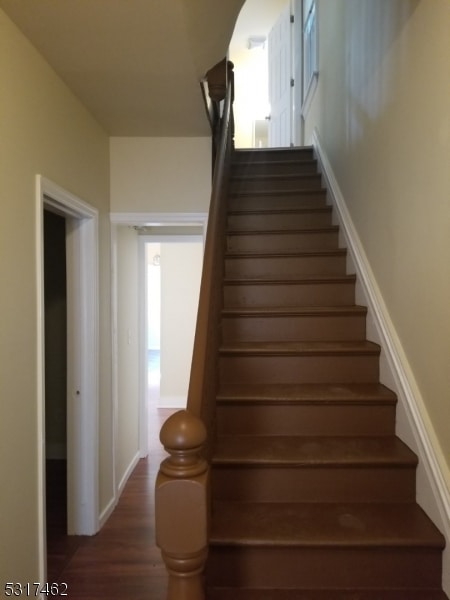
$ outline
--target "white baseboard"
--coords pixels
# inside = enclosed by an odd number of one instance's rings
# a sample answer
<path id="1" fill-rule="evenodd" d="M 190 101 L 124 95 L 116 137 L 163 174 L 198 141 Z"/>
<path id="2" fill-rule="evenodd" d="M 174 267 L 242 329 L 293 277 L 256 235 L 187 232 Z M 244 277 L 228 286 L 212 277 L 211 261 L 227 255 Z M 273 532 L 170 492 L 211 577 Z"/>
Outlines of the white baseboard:
<path id="1" fill-rule="evenodd" d="M 418 456 L 419 462 L 417 473 L 417 501 L 439 528 L 446 539 L 446 547 L 443 558 L 443 588 L 446 593 L 450 594 L 450 473 L 427 413 L 425 404 L 377 283 L 365 252 L 349 212 L 343 195 L 321 141 L 319 133 L 316 129 L 313 134 L 313 144 L 328 193 L 328 200 L 332 205 L 349 253 L 349 269 L 357 273 L 357 301 L 366 305 L 368 309 L 368 338 L 380 345 L 382 349 L 380 361 L 380 378 L 383 383 L 395 391 L 398 397 L 396 431 L 398 436 L 405 441 Z"/>
<path id="2" fill-rule="evenodd" d="M 119 498 L 128 480 L 139 461 L 141 457 L 139 450 L 135 455 L 125 471 L 119 483 L 118 488 L 118 496 Z"/>
<path id="3" fill-rule="evenodd" d="M 122 477 L 119 483 L 118 488 L 115 494 L 111 499 L 107 505 L 102 511 L 99 516 L 99 528 L 100 530 L 107 521 L 113 512 L 116 507 L 125 486 L 128 480 L 136 466 L 141 457 L 139 451 L 133 458 Z"/>
<path id="4" fill-rule="evenodd" d="M 109 502 L 106 507 L 102 510 L 99 516 L 99 530 L 103 527 L 113 512 L 117 504 L 117 496 L 114 496 Z"/>

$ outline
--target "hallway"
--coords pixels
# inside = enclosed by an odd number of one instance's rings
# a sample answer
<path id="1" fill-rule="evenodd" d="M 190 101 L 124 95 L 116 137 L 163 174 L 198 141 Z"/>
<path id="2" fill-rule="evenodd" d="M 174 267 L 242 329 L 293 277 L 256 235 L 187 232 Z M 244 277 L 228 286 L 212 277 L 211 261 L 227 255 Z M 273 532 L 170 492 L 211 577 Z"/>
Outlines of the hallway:
<path id="1" fill-rule="evenodd" d="M 154 408 L 149 416 L 150 427 L 149 436 L 149 457 L 139 462 L 127 483 L 115 510 L 100 532 L 93 537 L 63 536 L 49 541 L 49 554 L 51 558 L 48 571 L 48 582 L 63 582 L 67 584 L 67 596 L 72 600 L 97 600 L 102 599 L 141 600 L 165 600 L 167 581 L 165 568 L 162 562 L 159 549 L 155 546 L 154 509 L 154 490 L 155 480 L 160 463 L 165 454 L 159 442 L 159 431 L 162 424 L 173 411 L 168 409 L 158 409 Z"/>

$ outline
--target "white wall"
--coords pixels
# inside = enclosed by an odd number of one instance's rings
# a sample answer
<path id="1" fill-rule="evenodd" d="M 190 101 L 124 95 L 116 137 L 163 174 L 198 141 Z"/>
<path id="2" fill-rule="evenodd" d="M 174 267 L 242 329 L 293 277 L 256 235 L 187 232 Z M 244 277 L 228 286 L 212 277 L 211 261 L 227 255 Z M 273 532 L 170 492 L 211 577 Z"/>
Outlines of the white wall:
<path id="1" fill-rule="evenodd" d="M 161 244 L 161 365 L 160 406 L 173 406 L 186 408 L 186 404 L 189 381 L 198 304 L 203 256 L 203 242 L 183 242 L 165 243 Z"/>
<path id="2" fill-rule="evenodd" d="M 117 227 L 116 239 L 117 243 L 117 360 L 118 367 L 117 378 L 117 396 L 116 467 L 116 479 L 119 489 L 129 474 L 129 470 L 139 455 L 139 376 L 139 308 L 138 235 L 132 227 Z"/>
<path id="3" fill-rule="evenodd" d="M 3 316 L 0 351 L 0 468 L 2 483 L 0 498 L 1 531 L 0 542 L 0 581 L 39 581 L 39 521 L 40 503 L 38 481 L 38 458 L 42 440 L 38 438 L 37 339 L 38 322 L 36 224 L 36 175 L 40 174 L 53 181 L 98 209 L 100 222 L 100 300 L 102 308 L 100 315 L 100 506 L 104 506 L 112 496 L 111 438 L 110 297 L 109 162 L 108 137 L 54 72 L 0 9 L 0 196 L 2 200 L 2 217 L 0 221 L 0 269 L 2 284 L 0 311 Z"/>

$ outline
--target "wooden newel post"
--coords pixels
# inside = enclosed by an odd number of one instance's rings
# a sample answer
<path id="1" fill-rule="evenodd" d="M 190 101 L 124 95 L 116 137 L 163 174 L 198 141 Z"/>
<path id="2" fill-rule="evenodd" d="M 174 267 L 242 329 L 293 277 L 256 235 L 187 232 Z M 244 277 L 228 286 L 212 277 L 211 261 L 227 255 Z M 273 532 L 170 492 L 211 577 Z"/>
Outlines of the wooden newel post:
<path id="1" fill-rule="evenodd" d="M 169 580 L 167 600 L 204 600 L 203 570 L 206 562 L 208 546 L 208 486 L 209 470 L 207 462 L 201 457 L 201 451 L 206 441 L 206 430 L 201 420 L 185 409 L 171 416 L 164 424 L 160 433 L 161 442 L 170 456 L 162 462 L 156 482 L 155 501 L 156 543 L 160 547 L 163 559 L 169 574 Z"/>

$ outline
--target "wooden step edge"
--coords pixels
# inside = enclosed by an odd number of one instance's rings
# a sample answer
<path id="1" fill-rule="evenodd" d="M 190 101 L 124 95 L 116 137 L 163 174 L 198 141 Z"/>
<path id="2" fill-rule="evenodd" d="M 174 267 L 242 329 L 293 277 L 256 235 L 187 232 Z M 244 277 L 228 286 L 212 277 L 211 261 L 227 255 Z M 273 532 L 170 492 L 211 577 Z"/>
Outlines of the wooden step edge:
<path id="1" fill-rule="evenodd" d="M 232 397 L 219 394 L 216 398 L 216 406 L 237 406 L 241 407 L 264 406 L 315 406 L 319 407 L 333 406 L 337 406 L 341 407 L 348 406 L 356 407 L 361 406 L 373 406 L 377 407 L 388 406 L 395 406 L 398 401 L 396 397 L 388 398 L 381 396 L 378 398 L 349 398 L 345 399 L 341 398 L 321 398 L 317 399 L 307 398 L 264 398 L 260 397 L 250 398 Z"/>
<path id="2" fill-rule="evenodd" d="M 256 402 L 279 405 L 279 403 L 312 405 L 359 404 L 382 404 L 395 405 L 398 401 L 396 394 L 384 385 L 378 383 L 374 384 L 341 384 L 337 385 L 329 384 L 269 384 L 265 385 L 251 384 L 221 384 L 216 399 L 218 403 L 231 404 L 237 404 L 241 403 L 250 405 Z"/>
<path id="3" fill-rule="evenodd" d="M 259 307 L 243 308 L 235 307 L 223 309 L 221 315 L 226 318 L 258 318 L 263 317 L 267 318 L 288 317 L 315 317 L 338 316 L 346 317 L 359 316 L 365 317 L 368 311 L 367 307 L 358 305 L 347 306 L 335 305 L 337 306 L 289 307 Z"/>
<path id="4" fill-rule="evenodd" d="M 283 357 L 292 356 L 376 356 L 380 355 L 380 346 L 372 342 L 336 342 L 331 341 L 327 342 L 259 342 L 237 343 L 219 348 L 219 356 L 258 356 L 262 357 L 277 356 Z"/>
<path id="5" fill-rule="evenodd" d="M 217 538 L 212 533 L 209 539 L 209 544 L 213 546 L 258 547 L 284 547 L 312 548 L 357 549 L 361 550 L 368 549 L 412 549 L 416 550 L 421 549 L 427 550 L 432 549 L 441 551 L 445 548 L 445 544 L 428 542 L 427 540 L 422 540 L 418 539 L 409 541 L 396 540 L 392 539 L 380 540 L 350 541 L 352 540 L 333 541 L 317 540 L 319 541 L 305 540 L 299 540 L 295 539 L 283 541 L 269 538 L 251 539 Z"/>
<path id="6" fill-rule="evenodd" d="M 255 148 L 251 147 L 245 148 L 237 148 L 233 149 L 233 153 L 240 154 L 250 154 L 252 153 L 259 154 L 269 153 L 275 155 L 280 152 L 295 153 L 306 152 L 310 152 L 314 151 L 314 145 L 300 145 L 298 146 L 279 146 L 275 147 Z"/>
<path id="7" fill-rule="evenodd" d="M 350 459 L 344 460 L 334 459 L 336 460 L 318 458 L 314 460 L 298 460 L 293 457 L 292 459 L 269 459 L 264 457 L 256 458 L 237 457 L 233 458 L 218 455 L 211 458 L 211 464 L 213 468 L 253 469 L 279 469 L 283 468 L 296 469 L 334 469 L 338 470 L 345 469 L 367 469 L 374 470 L 395 469 L 396 471 L 405 470 L 415 470 L 417 465 L 412 462 L 403 462 L 394 459 L 390 460 L 379 460 L 366 458 L 366 460 L 354 461 Z"/>
<path id="8" fill-rule="evenodd" d="M 356 283 L 356 274 L 347 274 L 345 275 L 314 275 L 309 277 L 295 278 L 290 279 L 284 278 L 275 279 L 265 278 L 257 278 L 253 279 L 229 277 L 224 278 L 224 285 L 231 286 L 237 286 L 250 285 L 255 286 L 272 285 L 276 286 L 281 285 L 317 285 L 352 284 Z"/>
<path id="9" fill-rule="evenodd" d="M 313 188 L 307 187 L 292 187 L 286 190 L 278 188 L 270 188 L 263 182 L 259 183 L 264 184 L 264 188 L 247 188 L 241 189 L 240 187 L 234 188 L 231 187 L 228 192 L 228 196 L 242 196 L 248 192 L 254 196 L 259 196 L 264 193 L 267 195 L 280 197 L 284 196 L 289 192 L 293 194 L 311 193 L 323 191 L 326 192 L 326 188 L 322 185 L 320 181 L 317 181 L 317 186 Z"/>
<path id="10" fill-rule="evenodd" d="M 241 259 L 270 258 L 268 259 L 277 258 L 298 258 L 321 257 L 345 257 L 347 254 L 347 248 L 338 248 L 336 249 L 325 249 L 290 251 L 276 251 L 272 252 L 250 251 L 228 251 L 224 254 L 226 259 Z"/>
<path id="11" fill-rule="evenodd" d="M 230 183 L 239 182 L 265 182 L 269 180 L 273 181 L 296 180 L 302 181 L 303 180 L 312 179 L 321 180 L 322 176 L 321 173 L 295 173 L 273 174 L 236 174 L 230 173 Z"/>
<path id="12" fill-rule="evenodd" d="M 275 588 L 238 588 L 218 586 L 211 584 L 207 586 L 207 598 L 213 600 L 449 600 L 443 591 L 435 588 L 410 589 L 406 588 L 367 588 L 343 589 L 335 588 L 305 589 L 287 588 L 283 589 Z"/>
<path id="13" fill-rule="evenodd" d="M 270 159 L 254 161 L 248 160 L 236 160 L 234 156 L 231 161 L 231 168 L 238 167 L 236 168 L 245 167 L 272 166 L 287 166 L 306 165 L 317 164 L 317 159 L 312 156 L 306 157 L 293 157 L 275 157 L 275 159 Z"/>
<path id="14" fill-rule="evenodd" d="M 321 399 L 317 400 L 297 398 L 295 399 L 288 399 L 284 398 L 280 399 L 258 398 L 251 399 L 247 398 L 237 398 L 218 396 L 216 399 L 217 406 L 228 406 L 249 407 L 272 406 L 276 407 L 281 406 L 307 406 L 326 407 L 337 406 L 341 407 L 348 406 L 356 407 L 369 406 L 379 407 L 388 406 L 395 406 L 399 400 L 395 399 L 389 399 L 381 397 L 377 399 Z"/>
<path id="15" fill-rule="evenodd" d="M 327 189 L 324 187 L 316 189 L 307 189 L 303 188 L 296 190 L 286 189 L 288 190 L 279 190 L 273 191 L 264 189 L 260 191 L 248 190 L 230 190 L 228 193 L 228 197 L 233 198 L 239 197 L 240 198 L 255 197 L 276 196 L 282 198 L 292 196 L 300 196 L 300 197 L 308 195 L 319 196 L 323 196 L 327 194 Z"/>
<path id="16" fill-rule="evenodd" d="M 303 235 L 328 234 L 335 234 L 339 232 L 339 225 L 329 225 L 331 226 L 319 227 L 313 226 L 309 228 L 305 228 L 299 229 L 300 228 L 284 229 L 259 229 L 257 230 L 253 229 L 249 230 L 241 229 L 236 229 L 228 228 L 226 234 L 228 236 L 235 236 L 239 237 L 246 236 L 279 235 L 279 236 L 294 235 Z"/>
<path id="17" fill-rule="evenodd" d="M 209 540 L 211 545 L 243 547 L 262 547 L 348 549 L 398 549 L 442 551 L 445 547 L 445 538 L 417 504 L 408 502 L 402 503 L 265 503 L 214 501 L 211 533 Z"/>
<path id="18" fill-rule="evenodd" d="M 312 207 L 308 206 L 304 207 L 286 208 L 276 208 L 244 209 L 246 208 L 229 210 L 227 213 L 228 216 L 250 216 L 255 215 L 259 216 L 292 215 L 317 214 L 327 214 L 332 212 L 332 208 L 329 204 L 324 206 Z"/>
<path id="19" fill-rule="evenodd" d="M 330 466 L 335 467 L 381 467 L 416 468 L 418 464 L 418 457 L 410 448 L 395 435 L 386 436 L 375 435 L 330 435 L 260 434 L 228 434 L 218 434 L 213 450 L 212 463 L 220 465 L 224 464 L 264 466 L 291 465 L 305 468 Z"/>

